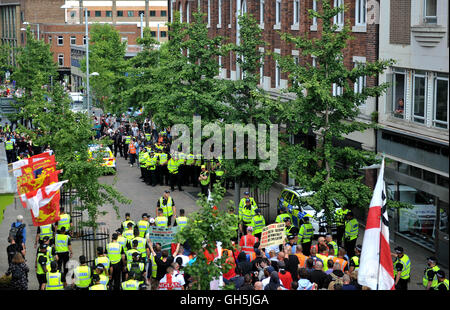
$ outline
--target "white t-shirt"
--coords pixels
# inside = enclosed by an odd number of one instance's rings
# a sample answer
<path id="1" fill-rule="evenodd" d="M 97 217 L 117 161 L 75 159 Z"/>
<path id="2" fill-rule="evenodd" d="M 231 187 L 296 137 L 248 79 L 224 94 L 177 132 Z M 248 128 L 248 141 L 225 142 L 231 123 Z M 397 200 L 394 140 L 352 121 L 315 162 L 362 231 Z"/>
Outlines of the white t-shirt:
<path id="1" fill-rule="evenodd" d="M 182 258 L 182 267 L 186 267 L 189 261 L 190 260 L 188 256 L 184 255 L 178 255 L 174 257 L 174 261 L 176 261 L 177 258 L 180 257 Z"/>
<path id="2" fill-rule="evenodd" d="M 269 285 L 270 280 L 270 276 L 266 278 L 261 281 L 263 286 L 263 290 L 268 283 Z M 281 281 L 280 279 L 279 282 L 280 280 L 280 285 L 283 286 L 283 285 Z"/>
<path id="3" fill-rule="evenodd" d="M 182 290 L 183 287 L 185 283 L 183 275 L 175 271 L 174 271 L 170 280 L 168 281 L 167 273 L 161 280 L 160 279 L 158 290 Z"/>

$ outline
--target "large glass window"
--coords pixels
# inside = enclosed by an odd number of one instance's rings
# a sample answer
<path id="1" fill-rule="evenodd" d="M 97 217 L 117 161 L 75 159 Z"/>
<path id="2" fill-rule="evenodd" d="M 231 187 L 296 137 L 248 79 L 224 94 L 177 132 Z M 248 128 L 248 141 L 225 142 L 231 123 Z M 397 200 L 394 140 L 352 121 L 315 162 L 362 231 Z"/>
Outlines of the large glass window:
<path id="1" fill-rule="evenodd" d="M 401 72 L 395 72 L 393 75 L 393 83 L 392 92 L 393 90 L 392 99 L 393 97 L 392 107 L 393 115 L 396 117 L 400 118 L 404 118 L 405 100 L 406 89 L 405 84 L 406 86 L 406 78 L 405 73 Z"/>
<path id="2" fill-rule="evenodd" d="M 425 114 L 426 108 L 425 110 L 426 96 L 426 77 L 424 74 L 416 72 L 414 75 L 413 98 L 413 121 L 424 124 L 426 115 Z"/>
<path id="3" fill-rule="evenodd" d="M 368 0 L 356 0 L 355 15 L 355 25 L 360 25 L 358 26 L 366 25 L 366 1 Z"/>
<path id="4" fill-rule="evenodd" d="M 264 10 L 265 4 L 264 0 L 260 0 L 260 25 L 263 26 L 264 24 Z"/>
<path id="5" fill-rule="evenodd" d="M 448 128 L 448 112 L 449 108 L 448 91 L 449 91 L 448 84 L 448 78 L 438 77 L 435 80 L 434 89 L 435 87 L 434 97 L 433 104 L 434 102 L 433 109 L 434 113 L 433 118 L 433 126 L 443 128 Z"/>
<path id="6" fill-rule="evenodd" d="M 275 11 L 275 24 L 277 25 L 281 24 L 281 0 L 276 0 L 275 5 L 276 6 Z"/>
<path id="7" fill-rule="evenodd" d="M 293 24 L 295 25 L 299 24 L 300 20 L 300 0 L 294 0 L 293 5 Z"/>
<path id="8" fill-rule="evenodd" d="M 112 17 L 112 11 L 106 11 L 106 17 Z"/>
<path id="9" fill-rule="evenodd" d="M 337 15 L 334 16 L 334 24 L 338 25 L 339 26 L 343 26 L 344 24 L 344 11 L 340 11 Z M 341 7 L 344 5 L 343 0 L 334 0 L 334 7 Z"/>
<path id="10" fill-rule="evenodd" d="M 101 11 L 95 11 L 95 17 L 101 17 Z"/>

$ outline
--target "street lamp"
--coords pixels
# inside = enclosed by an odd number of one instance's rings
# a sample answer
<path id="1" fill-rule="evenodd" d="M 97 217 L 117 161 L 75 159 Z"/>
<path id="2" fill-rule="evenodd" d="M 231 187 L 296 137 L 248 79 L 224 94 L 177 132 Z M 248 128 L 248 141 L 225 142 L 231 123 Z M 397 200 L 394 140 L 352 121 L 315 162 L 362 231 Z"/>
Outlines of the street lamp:
<path id="1" fill-rule="evenodd" d="M 39 23 L 35 23 L 23 22 L 24 25 L 37 25 L 37 40 L 40 40 L 40 32 Z M 27 29 L 22 28 L 21 29 L 23 32 L 25 30 Z M 22 30 L 23 29 L 24 29 L 24 30 Z"/>

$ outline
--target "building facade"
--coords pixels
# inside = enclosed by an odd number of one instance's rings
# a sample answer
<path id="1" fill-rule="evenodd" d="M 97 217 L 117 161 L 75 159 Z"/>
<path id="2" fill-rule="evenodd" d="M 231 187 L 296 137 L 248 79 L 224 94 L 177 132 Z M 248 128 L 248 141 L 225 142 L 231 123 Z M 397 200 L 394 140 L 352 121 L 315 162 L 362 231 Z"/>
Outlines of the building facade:
<path id="1" fill-rule="evenodd" d="M 378 151 L 391 160 L 385 171 L 388 193 L 393 199 L 411 203 L 414 208 L 393 214 L 396 233 L 437 253 L 439 259 L 448 263 L 449 165 L 449 75 L 448 0 L 398 0 L 381 2 L 380 11 L 380 28 L 379 55 L 381 59 L 393 58 L 397 63 L 380 76 L 380 82 L 390 82 L 392 86 L 385 95 L 379 98 L 379 123 L 381 127 L 377 136 Z"/>

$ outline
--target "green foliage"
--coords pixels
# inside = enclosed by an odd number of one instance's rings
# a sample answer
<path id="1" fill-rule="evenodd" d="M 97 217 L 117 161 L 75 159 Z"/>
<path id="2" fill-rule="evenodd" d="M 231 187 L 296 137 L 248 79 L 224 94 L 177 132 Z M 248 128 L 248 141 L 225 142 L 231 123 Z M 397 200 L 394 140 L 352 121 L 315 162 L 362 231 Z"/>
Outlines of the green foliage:
<path id="1" fill-rule="evenodd" d="M 214 253 L 216 249 L 216 242 L 221 242 L 222 249 L 231 249 L 231 244 L 230 240 L 234 233 L 228 228 L 233 225 L 233 217 L 229 213 L 218 210 L 213 210 L 212 206 L 218 206 L 225 194 L 225 189 L 216 183 L 211 194 L 211 200 L 208 201 L 207 197 L 203 196 L 197 200 L 197 204 L 201 209 L 189 215 L 189 224 L 181 231 L 176 236 L 177 242 L 183 243 L 187 241 L 192 251 L 197 254 L 197 258 L 193 264 L 186 267 L 185 272 L 191 275 L 196 283 L 193 287 L 194 289 L 209 290 L 209 286 L 211 281 L 229 270 L 230 265 L 225 264 L 225 258 L 218 259 L 208 263 L 204 253 L 205 249 L 210 253 Z M 234 204 L 230 200 L 229 205 Z"/>
<path id="2" fill-rule="evenodd" d="M 273 104 L 274 114 L 278 116 L 279 122 L 287 124 L 287 134 L 314 133 L 317 138 L 317 145 L 312 149 L 308 149 L 303 145 L 290 145 L 286 140 L 286 158 L 281 161 L 301 186 L 318 193 L 309 200 L 312 206 L 323 209 L 330 215 L 334 212 L 332 200 L 337 199 L 340 203 L 353 207 L 369 207 L 371 190 L 360 182 L 359 168 L 376 163 L 374 154 L 348 147 L 337 147 L 336 143 L 347 135 L 357 131 L 363 131 L 375 125 L 357 120 L 360 113 L 359 107 L 369 98 L 381 95 L 388 88 L 387 84 L 363 88 L 361 93 L 354 92 L 354 83 L 362 76 L 369 78 L 381 73 L 394 62 L 390 60 L 360 64 L 348 70 L 343 61 L 343 55 L 349 41 L 352 39 L 349 21 L 340 31 L 333 23 L 333 17 L 345 8 L 333 8 L 330 0 L 323 0 L 321 12 L 309 11 L 310 15 L 321 21 L 323 26 L 320 37 L 313 38 L 307 33 L 300 36 L 294 36 L 288 33 L 281 34 L 282 39 L 300 51 L 302 56 L 309 60 L 314 55 L 316 62 L 315 68 L 310 64 L 296 64 L 291 56 L 283 57 L 273 54 L 283 71 L 289 72 L 289 85 L 287 92 L 294 93 L 296 98 L 287 102 L 279 100 Z M 343 89 L 342 94 L 333 96 L 333 84 Z"/>
<path id="3" fill-rule="evenodd" d="M 127 44 L 126 42 L 121 42 L 120 33 L 111 24 L 95 24 L 90 27 L 89 52 L 89 69 L 90 73 L 94 72 L 98 72 L 99 76 L 91 76 L 89 81 L 92 95 L 99 104 L 99 107 L 105 112 L 116 112 L 120 110 L 120 105 L 123 100 L 122 93 L 127 87 L 127 80 L 125 75 L 127 68 L 127 64 L 125 60 L 125 55 Z M 86 73 L 86 58 L 84 58 L 81 64 L 82 71 Z"/>

